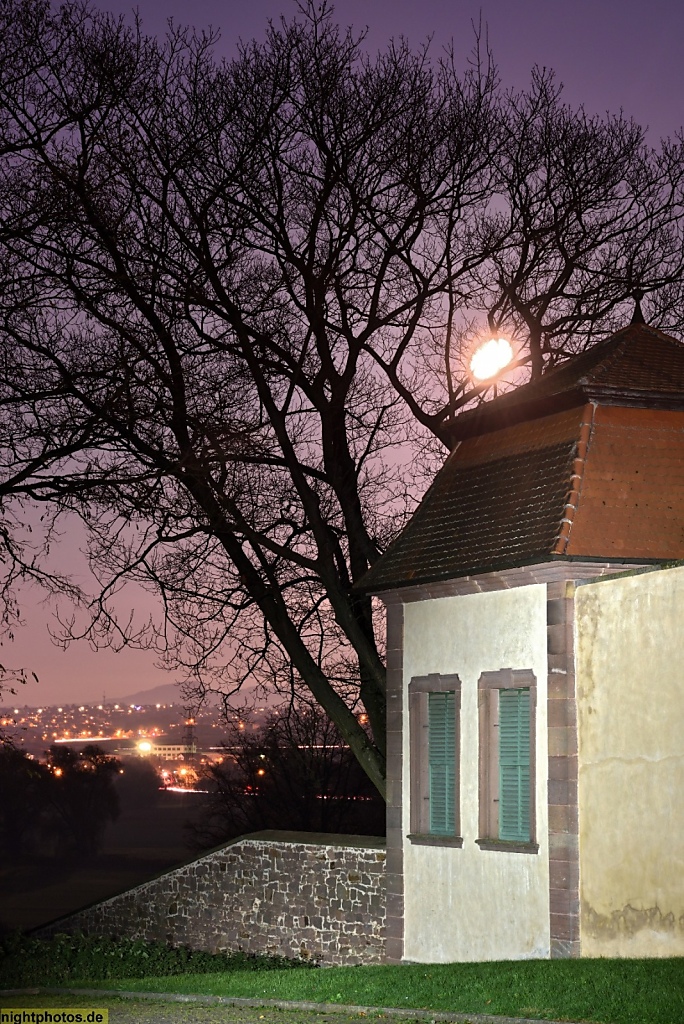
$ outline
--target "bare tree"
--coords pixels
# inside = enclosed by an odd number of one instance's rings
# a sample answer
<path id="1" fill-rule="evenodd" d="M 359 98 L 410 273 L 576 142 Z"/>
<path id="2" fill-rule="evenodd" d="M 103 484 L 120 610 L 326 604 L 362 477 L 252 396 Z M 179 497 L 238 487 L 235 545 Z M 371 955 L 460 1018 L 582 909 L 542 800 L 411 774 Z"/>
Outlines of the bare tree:
<path id="1" fill-rule="evenodd" d="M 54 513 L 43 515 L 37 535 L 32 533 L 30 522 L 26 522 L 25 515 L 31 512 L 29 501 L 11 494 L 20 477 L 22 486 L 27 475 L 22 471 L 15 476 L 10 469 L 0 484 L 0 648 L 13 641 L 16 629 L 22 622 L 18 590 L 26 583 L 37 585 L 46 593 L 63 595 L 72 601 L 78 601 L 81 595 L 78 587 L 63 575 L 47 570 L 43 563 L 53 535 Z M 21 687 L 32 679 L 38 681 L 37 675 L 29 667 L 9 663 L 4 653 L 0 662 L 0 708 L 10 698 L 18 697 Z M 4 465 L 14 460 L 13 445 L 16 436 L 10 431 L 0 446 L 3 455 L 8 456 Z M 5 728 L 0 726 L 0 744 L 11 734 Z"/>
<path id="2" fill-rule="evenodd" d="M 496 251 L 477 273 L 491 331 L 504 330 L 509 337 L 522 339 L 533 377 L 626 323 L 625 300 L 629 295 L 638 301 L 648 294 L 652 316 L 666 329 L 682 330 L 684 306 L 672 303 L 666 311 L 661 297 L 680 287 L 684 262 L 681 228 L 684 155 L 681 138 L 665 141 L 656 153 L 645 146 L 643 128 L 622 115 L 598 117 L 567 107 L 552 73 L 535 68 L 529 92 L 507 97 L 502 144 L 497 154 L 499 206 L 480 219 L 481 238 Z"/>
<path id="3" fill-rule="evenodd" d="M 299 708 L 288 714 L 272 713 L 257 732 L 247 729 L 243 720 L 232 719 L 222 760 L 207 766 L 204 777 L 211 791 L 208 802 L 199 820 L 191 828 L 192 841 L 200 847 L 213 846 L 242 834 L 267 829 L 291 829 L 307 831 L 384 835 L 384 804 L 335 726 L 317 705 Z"/>
<path id="4" fill-rule="evenodd" d="M 304 689 L 321 705 L 380 792 L 384 792 L 385 674 L 382 639 L 370 600 L 352 589 L 392 538 L 432 473 L 453 415 L 485 394 L 466 374 L 465 326 L 479 315 L 516 330 L 519 361 L 537 373 L 576 343 L 590 341 L 620 313 L 634 288 L 670 288 L 662 314 L 676 319 L 680 274 L 681 153 L 677 145 L 649 152 L 638 129 L 622 119 L 592 119 L 563 107 L 548 78 L 538 75 L 525 95 L 502 94 L 490 56 L 477 51 L 466 73 L 401 41 L 371 60 L 354 34 L 340 32 L 327 8 L 308 4 L 228 63 L 214 60 L 212 37 L 173 29 L 163 42 L 76 2 L 55 11 L 38 0 L 5 0 L 0 20 L 0 314 L 1 320 L 0 405 L 8 447 L 5 493 L 80 515 L 89 529 L 91 563 L 103 586 L 85 630 L 94 642 L 150 643 L 151 632 L 116 617 L 111 600 L 124 579 L 132 578 L 162 594 L 165 615 L 154 640 L 169 662 L 195 672 L 197 687 L 232 692 L 248 677 Z M 357 721 L 357 705 L 366 709 L 370 733 Z"/>

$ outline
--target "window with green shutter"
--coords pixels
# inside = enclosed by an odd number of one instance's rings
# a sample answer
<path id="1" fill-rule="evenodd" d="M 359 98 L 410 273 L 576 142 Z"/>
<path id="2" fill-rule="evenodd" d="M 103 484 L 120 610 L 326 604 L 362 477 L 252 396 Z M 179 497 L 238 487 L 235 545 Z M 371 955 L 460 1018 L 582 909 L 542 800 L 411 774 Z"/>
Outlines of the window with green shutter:
<path id="1" fill-rule="evenodd" d="M 462 848 L 463 839 L 460 833 L 459 762 L 460 754 L 460 714 L 461 682 L 456 674 L 435 674 L 413 677 L 409 684 L 409 722 L 410 744 L 409 776 L 410 784 L 410 829 L 409 838 L 412 843 Z"/>
<path id="2" fill-rule="evenodd" d="M 499 693 L 499 838 L 503 840 L 529 842 L 530 838 L 530 694 L 528 689 L 501 689 Z"/>
<path id="3" fill-rule="evenodd" d="M 433 692 L 428 694 L 428 753 L 430 833 L 436 835 L 455 835 L 455 786 L 456 730 L 455 715 L 456 709 L 455 694 L 451 692 Z"/>
<path id="4" fill-rule="evenodd" d="M 535 854 L 540 849 L 536 839 L 535 792 L 535 752 L 537 685 L 534 673 L 528 669 L 503 668 L 497 671 L 483 671 L 478 681 L 479 753 L 479 836 L 476 841 L 481 849 Z"/>

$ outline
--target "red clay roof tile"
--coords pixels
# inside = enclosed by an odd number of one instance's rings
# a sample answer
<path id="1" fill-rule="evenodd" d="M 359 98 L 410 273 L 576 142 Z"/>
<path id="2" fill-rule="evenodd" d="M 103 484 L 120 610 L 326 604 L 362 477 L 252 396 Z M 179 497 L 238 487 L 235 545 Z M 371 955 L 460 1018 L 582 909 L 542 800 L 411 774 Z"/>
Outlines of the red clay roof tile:
<path id="1" fill-rule="evenodd" d="M 596 411 L 581 488 L 578 507 L 565 554 L 607 558 L 618 553 L 632 558 L 677 559 L 684 557 L 684 412 L 674 411 L 666 413 L 644 409 L 599 406 Z"/>

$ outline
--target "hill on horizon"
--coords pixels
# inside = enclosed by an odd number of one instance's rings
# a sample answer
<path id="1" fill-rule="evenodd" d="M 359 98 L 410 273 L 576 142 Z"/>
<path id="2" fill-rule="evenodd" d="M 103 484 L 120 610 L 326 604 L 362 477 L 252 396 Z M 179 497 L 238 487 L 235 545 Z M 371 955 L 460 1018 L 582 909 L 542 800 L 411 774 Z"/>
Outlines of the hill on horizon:
<path id="1" fill-rule="evenodd" d="M 106 695 L 106 704 L 110 705 L 115 703 L 127 705 L 175 704 L 185 707 L 192 706 L 193 702 L 183 698 L 180 683 L 166 683 L 120 696 L 112 696 Z M 21 692 L 15 696 L 15 706 L 34 708 L 50 706 L 43 701 L 34 700 L 30 703 L 21 700 Z M 214 694 L 208 694 L 203 706 L 216 707 L 220 706 L 220 698 Z M 58 702 L 66 704 L 99 704 L 102 698 L 95 697 L 89 700 L 76 701 L 72 700 Z M 11 699 L 0 700 L 0 707 L 9 707 L 13 704 Z"/>
<path id="2" fill-rule="evenodd" d="M 181 684 L 173 683 L 167 683 L 121 696 L 112 696 L 106 695 L 106 704 L 110 705 L 115 703 L 127 705 L 135 704 L 139 705 L 160 704 L 177 704 L 186 706 L 192 703 L 183 699 L 181 692 Z M 48 707 L 53 705 L 46 704 L 45 700 L 40 701 L 35 699 L 30 702 L 21 700 L 22 695 L 19 691 L 14 697 L 3 701 L 0 706 L 5 707 L 10 707 L 14 701 L 14 706 L 30 708 Z M 94 697 L 90 699 L 59 701 L 59 704 L 72 705 L 84 704 L 89 705 L 96 705 L 102 701 L 102 697 Z M 207 703 L 213 704 L 217 703 L 215 698 Z"/>
<path id="3" fill-rule="evenodd" d="M 107 703 L 134 704 L 152 704 L 161 703 L 188 704 L 189 702 L 182 697 L 180 683 L 164 683 L 148 689 L 139 690 L 122 696 L 107 698 Z"/>

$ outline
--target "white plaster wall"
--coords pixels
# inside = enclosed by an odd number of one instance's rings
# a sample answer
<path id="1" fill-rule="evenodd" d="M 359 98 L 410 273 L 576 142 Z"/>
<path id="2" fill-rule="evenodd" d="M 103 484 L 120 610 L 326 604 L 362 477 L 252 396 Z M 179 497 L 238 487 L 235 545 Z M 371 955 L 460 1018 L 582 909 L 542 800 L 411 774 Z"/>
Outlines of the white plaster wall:
<path id="1" fill-rule="evenodd" d="M 405 960 L 421 962 L 472 961 L 547 957 L 550 952 L 547 785 L 547 689 L 546 586 L 537 585 L 509 590 L 417 602 L 405 605 L 404 654 L 404 735 L 403 826 L 404 836 L 410 832 L 410 757 L 407 690 L 410 678 L 431 673 L 457 673 L 462 683 L 461 726 L 461 823 L 464 842 L 462 849 L 413 845 L 404 840 L 405 898 Z M 478 836 L 478 726 L 477 683 L 482 672 L 503 669 L 533 669 L 538 684 L 536 811 L 538 855 L 482 850 L 474 843 Z"/>
<path id="2" fill-rule="evenodd" d="M 580 934 L 582 956 L 684 956 L 684 569 L 679 567 L 581 586 L 576 590 L 576 644 L 579 734 Z"/>

